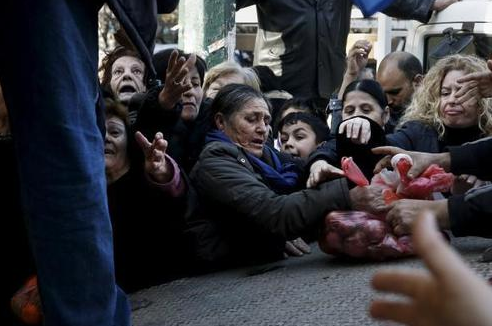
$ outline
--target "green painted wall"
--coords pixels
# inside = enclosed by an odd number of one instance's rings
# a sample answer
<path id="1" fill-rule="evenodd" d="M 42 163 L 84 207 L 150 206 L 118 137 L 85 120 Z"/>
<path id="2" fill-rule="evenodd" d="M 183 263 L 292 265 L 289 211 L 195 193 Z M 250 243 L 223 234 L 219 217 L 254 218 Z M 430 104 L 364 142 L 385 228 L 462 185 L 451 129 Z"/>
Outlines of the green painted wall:
<path id="1" fill-rule="evenodd" d="M 179 40 L 179 47 L 186 52 L 193 52 L 197 53 L 206 59 L 208 66 L 211 67 L 217 64 L 232 58 L 235 46 L 235 0 L 181 0 L 179 11 L 179 23 L 180 27 Z"/>

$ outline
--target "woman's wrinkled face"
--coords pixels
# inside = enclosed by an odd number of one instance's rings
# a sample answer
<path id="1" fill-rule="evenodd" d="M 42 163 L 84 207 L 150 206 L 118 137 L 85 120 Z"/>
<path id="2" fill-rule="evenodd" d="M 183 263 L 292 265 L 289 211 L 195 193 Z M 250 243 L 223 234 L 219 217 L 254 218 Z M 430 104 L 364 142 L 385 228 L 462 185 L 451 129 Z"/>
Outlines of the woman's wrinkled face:
<path id="1" fill-rule="evenodd" d="M 111 80 L 110 82 L 111 90 L 118 100 L 122 102 L 128 102 L 134 93 L 146 92 L 146 87 L 144 81 L 145 65 L 140 59 L 130 56 L 124 56 L 117 59 L 113 64 L 111 68 Z"/>
<path id="2" fill-rule="evenodd" d="M 205 95 L 209 98 L 215 98 L 216 94 L 220 91 L 220 89 L 226 85 L 233 84 L 244 84 L 245 82 L 244 78 L 242 76 L 235 73 L 229 73 L 231 74 L 224 75 L 218 78 L 212 82 L 207 90 Z"/>
<path id="3" fill-rule="evenodd" d="M 263 99 L 257 98 L 250 100 L 244 104 L 244 106 L 230 116 L 229 119 L 224 119 L 222 124 L 218 126 L 231 140 L 233 142 L 240 146 L 253 155 L 257 157 L 261 157 L 263 153 L 263 149 L 267 140 L 271 116 L 267 104 Z"/>
<path id="4" fill-rule="evenodd" d="M 188 121 L 193 120 L 197 117 L 199 111 L 203 96 L 203 91 L 201 83 L 200 76 L 195 65 L 188 73 L 185 79 L 185 83 L 189 83 L 192 87 L 191 89 L 182 94 L 182 102 L 183 108 L 181 114 L 181 118 Z"/>
<path id="5" fill-rule="evenodd" d="M 105 156 L 105 161 L 106 171 L 113 174 L 120 174 L 117 172 L 127 169 L 129 166 L 129 160 L 127 156 L 127 136 L 124 122 L 119 118 L 115 116 L 106 118 L 106 125 L 105 148 L 104 152 Z"/>
<path id="6" fill-rule="evenodd" d="M 284 125 L 280 132 L 281 148 L 282 152 L 288 153 L 295 157 L 307 158 L 313 151 L 317 148 L 318 144 L 316 140 L 316 135 L 311 126 L 306 123 L 301 121 L 297 121 L 296 123 L 288 125 Z"/>
<path id="7" fill-rule="evenodd" d="M 455 93 L 462 87 L 455 81 L 466 74 L 464 71 L 458 70 L 450 70 L 445 76 L 442 82 L 440 93 L 439 114 L 445 126 L 455 128 L 464 128 L 476 125 L 478 124 L 479 116 L 479 107 L 476 99 L 472 99 L 464 103 L 460 104 L 456 103 Z"/>
<path id="8" fill-rule="evenodd" d="M 346 94 L 345 100 L 343 104 L 342 117 L 342 121 L 356 116 L 363 116 L 368 118 L 374 121 L 380 125 L 380 126 L 384 126 L 387 120 L 387 113 L 372 96 L 366 93 L 361 91 L 356 90 L 350 92 Z"/>

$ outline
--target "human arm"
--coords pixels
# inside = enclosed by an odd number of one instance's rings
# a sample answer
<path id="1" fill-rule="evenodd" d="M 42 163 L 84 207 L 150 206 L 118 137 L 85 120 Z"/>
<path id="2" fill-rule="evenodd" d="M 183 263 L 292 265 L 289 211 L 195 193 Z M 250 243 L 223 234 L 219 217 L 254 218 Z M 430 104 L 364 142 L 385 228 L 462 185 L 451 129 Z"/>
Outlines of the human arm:
<path id="1" fill-rule="evenodd" d="M 192 88 L 191 83 L 185 79 L 186 76 L 191 68 L 195 65 L 196 59 L 196 55 L 192 54 L 187 60 L 185 57 L 179 57 L 178 51 L 174 50 L 171 54 L 166 71 L 165 82 L 164 86 L 159 94 L 158 99 L 159 105 L 165 110 L 171 110 L 181 99 L 182 94 L 186 92 Z"/>
<path id="2" fill-rule="evenodd" d="M 448 200 L 449 222 L 452 233 L 456 236 L 471 236 L 492 237 L 492 221 L 490 218 L 492 215 L 492 209 L 490 205 L 492 201 L 492 185 L 482 187 L 473 189 L 463 195 L 451 196 Z"/>
<path id="3" fill-rule="evenodd" d="M 436 229 L 433 215 L 425 211 L 419 218 L 415 226 L 412 239 L 415 250 L 428 268 L 429 272 L 414 270 L 386 270 L 376 273 L 372 280 L 372 286 L 377 290 L 407 296 L 407 301 L 397 301 L 381 299 L 375 300 L 371 303 L 370 310 L 371 316 L 377 319 L 394 321 L 408 325 L 434 325 L 463 326 L 468 325 L 483 326 L 492 324 L 492 310 L 489 305 L 492 300 L 492 291 L 489 285 L 473 273 L 453 250 L 448 247 Z"/>
<path id="4" fill-rule="evenodd" d="M 157 132 L 162 132 L 165 138 L 169 139 L 175 126 L 180 118 L 181 110 L 179 104 L 170 110 L 163 110 L 159 104 L 158 99 L 159 94 L 163 88 L 163 86 L 157 86 L 145 92 L 143 103 L 139 111 L 138 111 L 136 120 L 132 128 L 139 131 L 149 139 L 153 138 Z"/>
<path id="5" fill-rule="evenodd" d="M 454 236 L 471 236 L 492 237 L 492 221 L 489 219 L 492 214 L 492 209 L 489 204 L 492 200 L 492 186 L 486 186 L 471 190 L 464 195 L 453 195 L 447 199 L 430 201 L 426 200 L 403 199 L 396 201 L 389 206 L 389 210 L 386 216 L 386 219 L 392 228 L 394 233 L 398 235 L 402 235 L 410 233 L 419 215 L 425 210 L 432 212 L 436 217 L 438 225 L 441 229 L 450 229 Z"/>
<path id="6" fill-rule="evenodd" d="M 435 0 L 431 9 L 438 12 L 443 10 L 450 6 L 452 4 L 462 0 Z"/>
<path id="7" fill-rule="evenodd" d="M 397 147 L 387 146 L 372 149 L 374 154 L 388 155 L 378 163 L 375 169 L 375 174 L 385 167 L 390 166 L 389 162 L 392 156 L 401 153 L 409 155 L 413 161 L 413 165 L 408 174 L 409 177 L 413 178 L 419 175 L 431 164 L 437 164 L 447 171 L 449 171 L 456 175 L 465 174 L 473 175 L 483 180 L 491 180 L 492 174 L 490 167 L 492 164 L 492 138 L 489 137 L 470 143 L 465 144 L 461 146 L 455 146 L 449 147 L 449 152 L 439 153 L 427 153 L 408 151 Z"/>
<path id="8" fill-rule="evenodd" d="M 410 234 L 413 227 L 418 217 L 424 210 L 432 212 L 432 214 L 436 216 L 437 223 L 441 229 L 449 229 L 449 218 L 448 203 L 447 199 L 441 200 L 424 200 L 402 199 L 396 201 L 389 205 L 389 210 L 386 216 L 387 223 L 392 227 L 394 233 L 399 236 Z"/>
<path id="9" fill-rule="evenodd" d="M 359 117 L 355 117 L 350 119 L 344 120 L 340 125 L 338 129 L 338 133 L 345 136 L 346 138 L 351 140 L 355 144 L 367 144 L 371 138 L 371 125 L 367 118 Z"/>
<path id="10" fill-rule="evenodd" d="M 492 169 L 490 168 L 492 165 L 492 137 L 487 137 L 474 142 L 465 144 L 461 146 L 449 147 L 448 159 L 450 163 L 449 167 L 451 172 L 455 174 L 465 174 L 474 175 L 483 180 L 492 180 Z"/>
<path id="11" fill-rule="evenodd" d="M 243 216 L 262 230 L 270 234 L 279 235 L 286 239 L 293 239 L 317 226 L 328 213 L 334 210 L 347 210 L 360 207 L 367 204 L 373 203 L 378 191 L 368 187 L 363 190 L 349 191 L 345 178 L 339 179 L 321 184 L 316 188 L 300 190 L 286 195 L 279 195 L 269 188 L 253 170 L 245 157 L 241 155 L 242 150 L 231 144 L 212 143 L 206 147 L 192 173 L 191 177 L 198 193 L 208 203 L 234 210 L 237 216 Z"/>
<path id="12" fill-rule="evenodd" d="M 349 52 L 346 59 L 347 65 L 340 88 L 338 95 L 338 99 L 342 99 L 344 91 L 349 84 L 354 81 L 357 80 L 360 73 L 367 65 L 368 60 L 368 56 L 372 48 L 372 44 L 366 40 L 357 40 L 352 47 Z"/>
<path id="13" fill-rule="evenodd" d="M 473 175 L 464 174 L 460 174 L 462 175 L 457 176 L 454 181 L 451 189 L 451 193 L 454 195 L 458 195 L 463 194 L 467 191 L 474 188 L 480 187 L 485 185 L 490 184 L 490 181 L 484 181 L 480 179 Z"/>
<path id="14" fill-rule="evenodd" d="M 176 163 L 170 156 L 166 154 L 167 146 L 167 142 L 163 137 L 162 133 L 157 133 L 154 138 L 151 144 L 142 133 L 138 132 L 135 134 L 136 140 L 143 152 L 145 160 L 144 169 L 147 179 L 154 185 L 159 187 L 160 189 L 174 197 L 182 196 L 186 189 L 185 184 L 181 179 L 179 166 Z"/>
<path id="15" fill-rule="evenodd" d="M 433 10 L 440 11 L 444 9 L 453 3 L 459 0 L 396 0 L 391 3 L 387 9 L 382 12 L 389 16 L 402 19 L 406 19 L 417 20 L 424 23 L 428 21 Z"/>
<path id="16" fill-rule="evenodd" d="M 340 159 L 336 151 L 336 141 L 334 138 L 325 142 L 309 156 L 306 166 L 309 171 L 309 176 L 307 182 L 307 188 L 312 188 L 325 181 L 335 177 L 343 176 L 343 171 L 336 167 L 339 163 Z"/>
<path id="17" fill-rule="evenodd" d="M 425 169 L 432 164 L 436 164 L 442 167 L 444 170 L 449 171 L 451 162 L 449 153 L 427 153 L 408 151 L 398 147 L 390 146 L 383 146 L 381 147 L 373 148 L 372 152 L 379 155 L 387 155 L 377 163 L 374 172 L 379 173 L 383 168 L 391 166 L 390 162 L 392 157 L 397 154 L 405 154 L 411 157 L 413 163 L 407 174 L 412 179 L 420 175 Z"/>
<path id="18" fill-rule="evenodd" d="M 344 176 L 344 172 L 340 169 L 330 164 L 326 160 L 321 159 L 314 162 L 310 167 L 310 171 L 308 179 L 306 185 L 307 188 L 311 188 L 315 187 L 321 183 L 333 178 L 338 178 L 336 177 Z"/>
<path id="19" fill-rule="evenodd" d="M 463 103 L 473 98 L 480 97 L 484 98 L 488 98 L 492 97 L 492 60 L 488 60 L 487 63 L 488 71 L 478 72 L 468 74 L 458 79 L 457 81 L 462 87 L 457 91 L 455 96 L 457 99 L 458 103 Z"/>
<path id="20" fill-rule="evenodd" d="M 290 256 L 295 256 L 297 257 L 302 256 L 305 254 L 309 254 L 311 253 L 311 249 L 309 245 L 300 237 L 297 238 L 292 240 L 286 241 L 285 248 L 285 255 Z"/>

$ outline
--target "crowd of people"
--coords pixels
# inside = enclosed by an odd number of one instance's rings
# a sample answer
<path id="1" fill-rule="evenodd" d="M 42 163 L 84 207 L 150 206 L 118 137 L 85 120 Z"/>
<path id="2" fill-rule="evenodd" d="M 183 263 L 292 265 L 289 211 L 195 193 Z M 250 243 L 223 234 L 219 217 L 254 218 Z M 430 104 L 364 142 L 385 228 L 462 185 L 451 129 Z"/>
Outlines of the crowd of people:
<path id="1" fill-rule="evenodd" d="M 238 1 L 238 8 L 256 3 L 260 18 L 258 65 L 250 69 L 229 61 L 208 68 L 203 57 L 172 48 L 150 55 L 147 25 L 138 23 L 157 8 L 131 12 L 124 4 L 141 8 L 130 0 L 108 1 L 125 28 L 133 48 L 118 46 L 97 66 L 97 42 L 88 36 L 72 44 L 79 34 L 92 36 L 96 30 L 98 4 L 84 5 L 65 1 L 31 7 L 32 25 L 67 61 L 60 60 L 31 34 L 30 50 L 20 55 L 13 51 L 0 57 L 0 82 L 5 92 L 5 101 L 0 87 L 0 125 L 1 179 L 6 181 L 0 197 L 8 204 L 6 224 L 9 236 L 3 238 L 11 273 L 2 287 L 0 317 L 5 324 L 18 325 L 20 316 L 12 316 L 10 299 L 28 276 L 37 275 L 45 325 L 130 325 L 127 293 L 188 275 L 248 264 L 257 264 L 310 253 L 310 244 L 317 239 L 325 216 L 332 211 L 352 210 L 385 215 L 388 224 L 397 236 L 414 234 L 415 248 L 432 270 L 430 275 L 382 271 L 373 279 L 375 289 L 405 294 L 415 301 L 415 305 L 376 301 L 370 309 L 373 317 L 411 323 L 466 325 L 450 312 L 466 306 L 460 294 L 475 302 L 477 326 L 492 321 L 480 300 L 492 297 L 491 292 L 445 247 L 431 224 L 434 216 L 439 228 L 458 236 L 492 237 L 490 171 L 492 120 L 492 63 L 471 55 L 454 54 L 441 59 L 425 73 L 417 57 L 405 52 L 389 53 L 382 61 L 374 79 L 364 74 L 371 45 L 365 41 L 356 42 L 342 65 L 347 31 L 346 17 L 353 2 L 326 5 L 330 18 L 313 17 L 327 24 L 313 39 L 303 36 L 312 33 L 296 25 L 282 26 L 283 19 L 271 20 L 268 2 Z M 368 179 L 388 164 L 388 158 L 401 152 L 411 156 L 414 163 L 407 177 L 414 178 L 434 162 L 457 176 L 451 191 L 438 200 L 403 199 L 386 204 L 381 186 L 356 186 L 345 178 L 340 158 L 351 156 Z M 385 11 L 392 15 L 425 20 L 432 9 L 441 9 L 455 1 L 396 1 Z M 293 52 L 292 43 L 302 40 L 323 45 L 327 37 L 338 41 L 329 49 L 318 45 L 321 64 Z M 38 53 L 33 80 L 23 84 L 12 64 L 29 59 L 29 53 Z M 337 94 L 342 116 L 329 122 L 326 101 L 331 93 Z M 285 18 L 309 9 L 283 0 Z M 167 13 L 175 8 L 178 1 L 160 1 L 157 9 Z M 49 35 L 62 26 L 71 40 Z M 283 45 L 269 27 L 288 33 Z M 452 277 L 462 277 L 470 287 L 454 285 Z M 28 10 L 20 4 L 12 5 L 17 15 Z M 61 19 L 46 24 L 46 12 Z M 16 42 L 11 35 L 1 33 L 0 40 Z M 100 90 L 96 78 L 97 68 L 101 71 Z"/>

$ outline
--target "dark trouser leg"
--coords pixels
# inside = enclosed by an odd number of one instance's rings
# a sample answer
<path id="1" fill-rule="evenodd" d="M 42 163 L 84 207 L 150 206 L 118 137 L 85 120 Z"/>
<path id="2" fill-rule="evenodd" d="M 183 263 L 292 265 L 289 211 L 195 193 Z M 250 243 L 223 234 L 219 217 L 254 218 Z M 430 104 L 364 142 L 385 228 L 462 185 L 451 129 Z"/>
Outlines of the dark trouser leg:
<path id="1" fill-rule="evenodd" d="M 18 162 L 24 211 L 27 217 L 29 234 L 37 267 L 46 325 L 78 325 L 82 326 L 115 325 L 129 325 L 129 309 L 125 295 L 115 286 L 111 228 L 106 201 L 106 187 L 104 169 L 103 140 L 96 122 L 96 107 L 98 88 L 96 75 L 97 63 L 97 1 L 53 0 L 13 0 L 6 3 L 0 13 L 0 77 L 10 115 Z"/>

